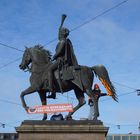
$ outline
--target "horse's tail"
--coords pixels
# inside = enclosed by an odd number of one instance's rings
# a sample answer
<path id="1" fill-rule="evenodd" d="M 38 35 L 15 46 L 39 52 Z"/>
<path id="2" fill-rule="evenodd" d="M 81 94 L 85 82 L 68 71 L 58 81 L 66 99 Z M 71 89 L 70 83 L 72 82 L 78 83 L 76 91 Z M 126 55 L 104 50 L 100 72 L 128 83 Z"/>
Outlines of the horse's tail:
<path id="1" fill-rule="evenodd" d="M 106 89 L 108 94 L 108 95 L 112 96 L 113 99 L 118 102 L 118 100 L 115 88 L 110 80 L 108 73 L 106 69 L 103 65 L 96 65 L 91 68 L 94 72 L 96 76 L 98 76 L 99 79 Z"/>

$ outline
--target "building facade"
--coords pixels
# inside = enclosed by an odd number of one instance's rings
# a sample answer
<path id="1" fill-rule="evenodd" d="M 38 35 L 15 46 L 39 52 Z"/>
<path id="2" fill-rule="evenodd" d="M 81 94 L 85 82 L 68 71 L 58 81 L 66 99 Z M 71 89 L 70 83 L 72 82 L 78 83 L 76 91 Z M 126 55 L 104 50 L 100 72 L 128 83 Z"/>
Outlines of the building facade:
<path id="1" fill-rule="evenodd" d="M 140 134 L 108 134 L 106 138 L 106 140 L 140 140 Z M 17 140 L 18 138 L 18 134 L 16 133 L 0 133 L 0 140 Z"/>
<path id="2" fill-rule="evenodd" d="M 18 134 L 16 133 L 0 133 L 0 140 L 17 140 L 18 138 Z"/>
<path id="3" fill-rule="evenodd" d="M 140 140 L 140 134 L 108 134 L 106 140 Z"/>

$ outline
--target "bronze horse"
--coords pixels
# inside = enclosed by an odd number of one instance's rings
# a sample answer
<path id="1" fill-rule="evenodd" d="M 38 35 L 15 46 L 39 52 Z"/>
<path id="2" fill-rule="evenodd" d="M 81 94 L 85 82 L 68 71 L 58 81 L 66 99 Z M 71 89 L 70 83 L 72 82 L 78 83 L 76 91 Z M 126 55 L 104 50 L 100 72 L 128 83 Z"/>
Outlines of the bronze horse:
<path id="1" fill-rule="evenodd" d="M 35 46 L 30 48 L 26 48 L 23 55 L 21 64 L 19 65 L 20 69 L 25 70 L 30 70 L 31 74 L 30 79 L 30 84 L 31 84 L 26 90 L 22 91 L 21 95 L 20 95 L 23 107 L 24 107 L 26 111 L 28 108 L 25 101 L 24 96 L 35 92 L 38 92 L 42 103 L 42 105 L 47 105 L 46 93 L 49 92 L 49 89 L 43 89 L 44 79 L 45 81 L 44 77 L 46 77 L 47 71 L 49 67 L 53 62 L 52 63 L 50 52 L 42 47 L 41 45 L 37 45 Z M 61 85 L 64 93 L 65 92 L 69 91 L 74 89 L 75 95 L 78 101 L 78 105 L 74 107 L 73 112 L 68 113 L 68 117 L 69 117 L 82 106 L 86 103 L 85 100 L 84 93 L 85 93 L 93 98 L 92 95 L 92 88 L 94 76 L 94 74 L 97 76 L 104 86 L 106 88 L 108 95 L 112 96 L 112 98 L 116 101 L 117 101 L 117 97 L 115 89 L 110 80 L 108 73 L 106 69 L 103 65 L 95 65 L 97 66 L 90 67 L 84 66 L 80 66 L 80 70 L 77 71 L 78 75 L 80 75 L 81 83 L 82 87 L 80 89 L 80 86 L 73 80 L 61 80 Z M 55 82 L 55 88 L 56 92 L 61 92 L 57 78 L 54 78 Z M 43 120 L 47 120 L 47 114 L 44 114 Z"/>

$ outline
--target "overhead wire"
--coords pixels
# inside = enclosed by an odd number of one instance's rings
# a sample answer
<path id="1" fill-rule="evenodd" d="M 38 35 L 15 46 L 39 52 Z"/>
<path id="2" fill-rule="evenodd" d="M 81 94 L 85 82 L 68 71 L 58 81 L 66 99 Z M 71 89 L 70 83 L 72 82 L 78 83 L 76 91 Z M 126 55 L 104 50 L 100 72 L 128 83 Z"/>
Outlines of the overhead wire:
<path id="1" fill-rule="evenodd" d="M 119 130 L 121 126 L 130 126 L 130 124 L 110 124 L 110 123 L 105 122 L 106 124 L 108 124 L 108 125 L 112 125 L 118 128 Z M 1 124 L 4 124 L 6 126 L 15 128 L 15 126 L 13 126 L 11 124 L 15 124 L 21 122 L 21 120 L 19 121 L 10 122 L 10 123 L 1 123 Z M 15 102 L 7 101 L 7 100 L 2 100 L 0 99 L 0 101 L 4 101 L 4 102 L 7 102 L 12 104 L 20 105 L 21 106 L 21 104 L 15 103 Z M 134 93 L 135 91 L 132 92 L 124 93 L 118 96 L 124 96 L 125 95 L 131 94 Z M 36 119 L 36 118 L 40 118 L 41 117 L 41 115 L 36 117 L 28 118 L 28 119 Z M 101 101 L 111 100 L 110 99 L 106 99 Z M 137 125 L 131 124 L 131 126 L 136 126 Z M 67 96 L 64 96 L 65 97 L 67 98 Z M 78 117 L 76 117 L 77 119 Z M 62 95 L 63 96 L 63 95 Z M 75 99 L 76 100 L 76 99 Z"/>
<path id="2" fill-rule="evenodd" d="M 123 1 L 108 9 L 98 14 L 94 17 L 87 21 L 86 21 L 83 23 L 71 29 L 70 32 L 72 32 L 82 27 L 83 26 L 84 26 L 89 23 L 104 15 L 112 10 L 113 10 L 118 7 L 127 2 L 129 0 L 125 0 Z M 50 41 L 45 45 L 47 45 L 51 43 L 52 43 L 58 39 L 56 38 Z"/>
<path id="3" fill-rule="evenodd" d="M 6 99 L 1 99 L 0 97 L 0 102 L 3 102 L 16 105 L 21 106 L 23 106 L 21 104 L 11 101 L 10 101 Z"/>
<path id="4" fill-rule="evenodd" d="M 121 124 L 117 123 L 119 124 L 114 124 L 106 122 L 104 122 L 104 124 L 112 127 L 116 127 L 117 129 L 121 129 L 123 127 L 129 127 L 127 126 L 131 127 L 135 126 L 133 127 L 138 127 L 138 129 L 140 128 L 138 126 L 140 125 L 136 124 Z"/>
<path id="5" fill-rule="evenodd" d="M 125 0 L 108 9 L 102 12 L 89 20 L 84 22 L 84 23 L 81 24 L 77 26 L 70 30 L 71 32 L 77 30 L 79 28 L 80 28 L 85 25 L 93 21 L 99 17 L 103 16 L 104 15 L 114 9 L 120 6 L 128 1 L 129 0 Z M 24 51 L 14 47 L 8 45 L 3 43 L 0 43 L 0 45 L 4 46 L 8 48 L 10 48 L 21 52 L 25 52 Z M 18 58 L 14 60 L 6 64 L 5 64 L 2 66 L 0 68 L 1 69 L 8 66 L 9 65 L 21 59 L 22 58 Z M 135 88 L 132 88 L 123 84 L 117 83 L 119 82 L 113 82 L 120 85 L 122 85 L 129 88 L 133 89 Z M 45 45 L 47 45 L 57 40 L 57 38 L 54 39 L 50 41 Z M 70 97 L 68 98 L 71 98 L 73 100 L 78 100 L 76 98 Z M 0 101 L 4 101 L 5 100 L 1 100 L 0 98 Z M 16 104 L 17 103 L 12 103 L 11 101 L 12 104 Z M 8 102 L 11 103 L 9 101 L 6 102 Z M 129 94 L 131 93 L 126 93 Z M 63 96 L 65 97 L 64 94 Z"/>
<path id="6" fill-rule="evenodd" d="M 11 101 L 3 99 L 0 99 L 0 102 L 3 102 L 16 105 L 21 106 L 23 106 L 21 104 Z M 134 93 L 137 91 L 132 91 L 130 92 L 123 93 L 118 95 L 118 97 L 123 96 Z M 64 95 L 58 94 L 58 95 L 63 97 L 66 98 L 70 98 L 72 100 L 76 100 L 77 102 L 76 96 L 75 98 L 73 97 L 68 96 L 70 97 L 68 97 Z M 112 98 L 107 98 L 109 99 L 100 100 L 103 101 L 110 100 Z"/>
<path id="7" fill-rule="evenodd" d="M 1 123 L 7 125 L 8 126 L 9 124 L 10 127 L 14 127 L 10 124 L 15 124 L 21 122 L 21 119 L 20 121 L 16 121 L 12 122 L 5 124 L 7 123 Z M 0 98 L 0 101 L 3 101 L 7 103 L 7 102 L 12 104 L 19 105 L 21 106 L 22 105 L 14 102 L 13 102 L 5 100 L 1 100 Z M 124 93 L 118 96 L 122 96 L 127 95 L 133 93 L 134 93 L 134 91 L 132 92 Z M 42 117 L 40 116 L 42 115 L 39 116 L 30 118 L 28 119 L 34 119 Z M 103 101 L 109 100 L 111 99 L 106 99 L 104 100 L 100 100 Z M 119 125 L 114 124 L 110 124 L 112 125 L 117 126 Z M 67 96 L 65 96 L 63 97 L 67 98 Z M 129 126 L 128 123 L 127 126 Z M 62 94 L 62 96 L 63 96 L 63 95 Z M 78 117 L 77 116 L 77 118 L 78 118 Z M 107 123 L 106 122 L 106 124 L 107 124 Z M 108 122 L 108 124 L 109 124 L 109 123 Z M 121 125 L 120 124 L 120 126 L 121 126 Z"/>
<path id="8" fill-rule="evenodd" d="M 42 115 L 38 115 L 40 116 L 32 117 L 28 117 L 28 119 L 32 120 L 40 118 Z M 23 120 L 20 120 L 16 121 L 10 122 L 7 124 L 15 124 L 21 122 Z"/>
<path id="9" fill-rule="evenodd" d="M 115 126 L 119 125 L 122 126 L 137 126 L 139 124 L 115 124 L 107 122 L 104 122 L 105 124 Z"/>
<path id="10" fill-rule="evenodd" d="M 131 89 L 138 90 L 135 88 L 131 87 L 124 84 L 119 83 L 115 81 L 111 81 L 114 83 L 121 86 Z"/>
<path id="11" fill-rule="evenodd" d="M 119 97 L 122 96 L 123 96 L 137 92 L 135 91 L 131 91 L 133 92 L 129 92 L 122 94 L 120 94 Z"/>
<path id="12" fill-rule="evenodd" d="M 104 11 L 91 19 L 85 22 L 80 25 L 79 25 L 74 28 L 70 30 L 71 32 L 77 30 L 79 28 L 80 28 L 85 25 L 91 22 L 99 17 L 103 16 L 104 15 L 114 9 L 120 6 L 128 1 L 129 0 L 125 0 L 123 1 L 120 3 L 119 3 L 116 5 Z M 21 52 L 25 52 L 24 51 L 14 47 L 1 43 L 0 44 L 0 45 L 4 46 L 8 48 L 10 48 Z M 19 60 L 20 59 L 22 58 L 18 58 L 18 59 L 12 61 L 0 67 L 0 69 L 1 69 Z M 21 104 L 16 103 L 9 101 L 1 99 L 0 100 L 1 101 L 13 104 L 20 105 L 21 107 Z M 47 45 L 57 40 L 55 39 L 57 38 L 54 39 L 50 41 L 45 45 Z M 69 97 L 70 98 L 77 100 L 75 98 Z M 131 94 L 129 93 L 127 93 L 127 94 Z M 125 94 L 126 96 L 126 92 Z"/>
<path id="13" fill-rule="evenodd" d="M 69 96 L 68 98 L 67 96 L 63 94 L 64 95 L 60 94 L 57 94 L 60 96 L 67 98 L 74 100 L 78 100 L 76 98 Z"/>
<path id="14" fill-rule="evenodd" d="M 5 128 L 6 126 L 14 128 L 17 127 L 12 125 L 13 124 L 15 124 L 23 121 L 21 120 L 18 121 L 15 121 L 7 123 L 4 123 L 0 122 L 1 126 L 0 127 L 1 127 Z M 40 114 L 39 116 L 33 117 L 29 117 L 27 118 L 31 120 L 36 119 L 41 117 L 41 116 Z M 5 127 L 2 126 L 5 125 Z"/>
<path id="15" fill-rule="evenodd" d="M 15 50 L 20 52 L 24 52 L 24 51 L 15 47 L 5 44 L 0 42 L 0 46 L 2 46 Z M 10 65 L 11 64 L 12 64 L 20 60 L 21 58 L 22 57 L 18 58 L 7 63 L 1 66 L 0 65 L 0 69 L 2 69 Z"/>
<path id="16" fill-rule="evenodd" d="M 79 25 L 71 30 L 71 32 L 77 30 L 79 28 L 80 28 L 85 25 L 93 21 L 94 20 L 95 20 L 100 17 L 104 15 L 112 10 L 113 10 L 118 7 L 127 2 L 129 0 L 125 0 L 123 1 L 108 9 L 100 13 L 94 17 L 87 21 L 86 21 L 80 25 Z"/>
<path id="17" fill-rule="evenodd" d="M 56 38 L 55 38 L 51 40 L 44 45 L 45 46 L 50 44 L 56 41 L 58 39 Z"/>
<path id="18" fill-rule="evenodd" d="M 0 46 L 2 46 L 12 49 L 22 52 L 24 52 L 24 51 L 15 47 L 13 47 L 11 46 L 0 42 Z"/>
<path id="19" fill-rule="evenodd" d="M 70 32 L 72 32 L 78 29 L 78 28 L 82 28 L 80 27 L 84 26 L 89 23 L 104 15 L 112 10 L 113 10 L 118 7 L 122 5 L 128 1 L 129 0 L 125 0 L 121 2 L 106 10 L 100 13 L 94 17 L 87 21 L 86 21 L 83 23 L 77 26 L 70 30 Z M 0 45 L 4 46 L 8 48 L 10 48 L 21 52 L 25 52 L 24 51 L 14 47 L 8 45 L 0 42 Z M 46 42 L 45 46 L 52 43 L 53 42 L 57 40 L 57 38 L 55 38 L 53 39 L 47 43 Z M 9 63 L 4 65 L 8 65 L 7 66 L 11 64 L 12 63 Z M 16 63 L 16 60 L 15 61 Z M 14 61 L 13 62 L 14 64 Z"/>
<path id="20" fill-rule="evenodd" d="M 2 69 L 10 65 L 11 64 L 12 64 L 20 60 L 21 58 L 22 57 L 18 58 L 7 63 L 1 66 L 0 65 L 0 69 Z"/>
<path id="21" fill-rule="evenodd" d="M 124 94 L 119 94 L 118 97 L 123 96 L 137 92 L 135 91 L 130 91 L 132 92 L 122 93 Z M 101 100 L 101 102 L 104 101 L 111 100 L 111 98 L 106 98 L 108 99 Z"/>
<path id="22" fill-rule="evenodd" d="M 112 127 L 118 127 L 116 128 L 121 129 L 121 127 L 135 126 L 138 126 L 138 124 L 118 124 L 120 123 L 116 124 L 108 122 L 104 122 L 104 124 Z M 15 124 L 20 122 L 23 120 L 19 121 L 18 121 L 10 123 L 4 123 L 0 122 L 0 126 L 1 124 L 0 128 L 1 127 L 5 128 L 6 126 L 14 128 L 17 127 L 9 124 Z M 39 115 L 38 117 L 30 118 L 31 119 L 35 119 L 40 117 Z M 74 117 L 78 119 L 79 119 L 79 117 L 75 115 Z"/>

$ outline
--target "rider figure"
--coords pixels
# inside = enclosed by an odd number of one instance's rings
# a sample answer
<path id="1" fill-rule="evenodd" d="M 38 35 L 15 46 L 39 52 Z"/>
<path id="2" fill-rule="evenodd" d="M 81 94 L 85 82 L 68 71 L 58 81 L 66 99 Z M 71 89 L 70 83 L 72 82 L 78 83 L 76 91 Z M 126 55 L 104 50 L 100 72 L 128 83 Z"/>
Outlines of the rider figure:
<path id="1" fill-rule="evenodd" d="M 54 89 L 53 84 L 54 71 L 61 65 L 62 67 L 65 66 L 76 66 L 74 67 L 78 66 L 78 63 L 76 57 L 74 53 L 73 47 L 71 41 L 67 38 L 69 34 L 69 30 L 67 28 L 63 27 L 62 27 L 64 20 L 66 17 L 66 15 L 63 15 L 62 18 L 61 25 L 59 29 L 59 32 L 58 37 L 59 41 L 56 47 L 56 48 L 55 52 L 56 51 L 55 55 L 54 55 L 52 60 L 56 60 L 55 61 L 49 68 L 48 71 L 48 75 L 49 87 L 52 94 L 47 97 L 50 98 L 54 98 L 55 100 L 55 93 Z"/>

